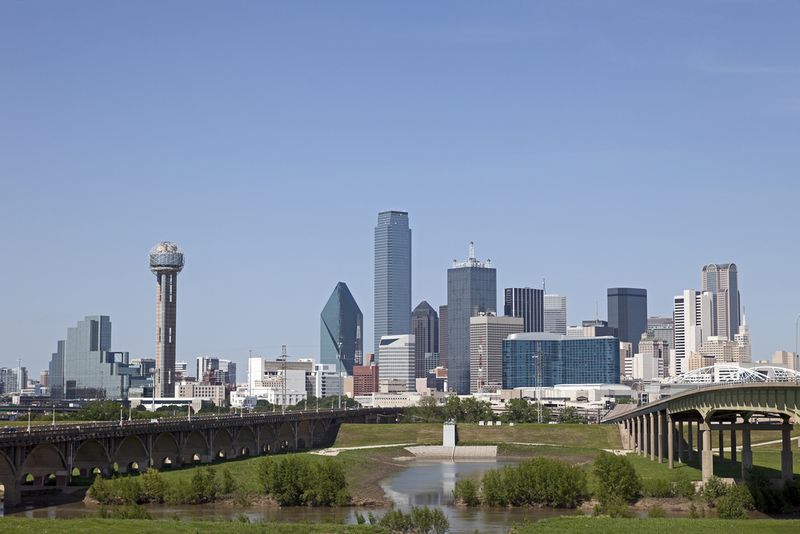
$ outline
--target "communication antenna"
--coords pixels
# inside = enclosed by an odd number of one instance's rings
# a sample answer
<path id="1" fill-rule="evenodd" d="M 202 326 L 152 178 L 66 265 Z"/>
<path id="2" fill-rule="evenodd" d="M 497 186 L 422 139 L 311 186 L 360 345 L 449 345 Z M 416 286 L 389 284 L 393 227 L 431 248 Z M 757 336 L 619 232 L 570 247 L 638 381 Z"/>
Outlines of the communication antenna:
<path id="1" fill-rule="evenodd" d="M 546 293 L 546 278 L 543 277 L 542 280 L 542 285 L 543 293 L 547 294 Z"/>
<path id="2" fill-rule="evenodd" d="M 470 260 L 474 260 L 475 258 L 475 251 L 474 242 L 472 241 L 470 241 L 469 246 L 469 258 Z"/>

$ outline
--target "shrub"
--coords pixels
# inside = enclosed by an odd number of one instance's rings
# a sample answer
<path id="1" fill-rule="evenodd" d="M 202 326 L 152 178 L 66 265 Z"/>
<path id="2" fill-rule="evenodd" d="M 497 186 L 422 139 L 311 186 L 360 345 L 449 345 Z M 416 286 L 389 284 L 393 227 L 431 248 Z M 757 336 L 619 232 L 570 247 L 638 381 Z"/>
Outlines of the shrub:
<path id="1" fill-rule="evenodd" d="M 789 480 L 784 483 L 783 493 L 784 501 L 793 506 L 800 506 L 800 481 Z"/>
<path id="2" fill-rule="evenodd" d="M 146 473 L 141 476 L 143 499 L 145 502 L 160 503 L 164 503 L 167 488 L 167 484 L 157 469 L 149 469 Z"/>
<path id="3" fill-rule="evenodd" d="M 408 515 L 399 510 L 392 510 L 388 512 L 378 521 L 378 525 L 391 532 L 412 532 L 418 534 L 444 534 L 449 528 L 449 523 L 446 517 L 440 509 L 430 509 L 426 507 L 413 507 Z"/>
<path id="4" fill-rule="evenodd" d="M 218 484 L 216 480 L 216 473 L 212 468 L 208 467 L 207 468 L 197 469 L 192 477 L 190 482 L 191 488 L 191 503 L 198 504 L 214 501 L 219 491 Z"/>
<path id="5" fill-rule="evenodd" d="M 717 499 L 716 505 L 720 519 L 748 519 L 747 510 L 752 510 L 754 507 L 754 500 L 747 486 L 743 485 L 733 485 L 726 489 L 725 493 Z"/>
<path id="6" fill-rule="evenodd" d="M 655 505 L 648 510 L 648 518 L 662 518 L 666 517 L 665 510 L 661 506 Z"/>
<path id="7" fill-rule="evenodd" d="M 693 483 L 686 472 L 681 470 L 676 473 L 674 481 L 674 495 L 679 497 L 692 498 L 695 494 L 695 487 Z"/>
<path id="8" fill-rule="evenodd" d="M 502 470 L 490 470 L 483 475 L 481 493 L 484 503 L 490 506 L 506 506 L 508 503 L 508 496 L 505 485 L 503 474 Z"/>
<path id="9" fill-rule="evenodd" d="M 143 506 L 135 504 L 130 504 L 125 506 L 114 506 L 110 509 L 109 509 L 102 505 L 98 511 L 98 515 L 103 518 L 116 519 L 143 519 L 148 520 L 153 519 L 149 513 Z"/>
<path id="10" fill-rule="evenodd" d="M 601 489 L 597 497 L 602 507 L 611 499 L 619 498 L 626 502 L 632 502 L 636 500 L 641 492 L 642 483 L 631 462 L 625 457 L 603 452 L 597 458 L 594 463 L 593 471 Z"/>
<path id="11" fill-rule="evenodd" d="M 477 485 L 474 481 L 467 479 L 456 480 L 453 492 L 453 498 L 467 506 L 476 506 L 480 504 L 480 498 L 479 498 Z"/>
<path id="12" fill-rule="evenodd" d="M 779 513 L 783 512 L 786 506 L 785 491 L 785 486 L 783 491 L 778 490 L 772 486 L 772 482 L 757 471 L 752 471 L 748 486 L 753 499 L 755 508 L 764 513 Z"/>
<path id="13" fill-rule="evenodd" d="M 236 484 L 234 479 L 232 475 L 228 469 L 224 468 L 222 471 L 221 494 L 232 494 L 236 488 Z"/>
<path id="14" fill-rule="evenodd" d="M 615 518 L 628 518 L 633 516 L 628 501 L 619 496 L 610 496 L 596 506 L 595 515 L 603 514 Z"/>
<path id="15" fill-rule="evenodd" d="M 411 528 L 410 521 L 410 517 L 406 515 L 400 510 L 390 510 L 379 520 L 378 525 L 386 529 L 391 532 L 399 532 L 403 533 L 408 532 Z"/>
<path id="16" fill-rule="evenodd" d="M 673 496 L 673 485 L 671 481 L 664 479 L 647 479 L 642 482 L 642 494 L 647 497 L 662 498 L 668 498 Z"/>
<path id="17" fill-rule="evenodd" d="M 716 477 L 712 477 L 703 484 L 702 495 L 703 498 L 709 506 L 713 506 L 718 498 L 725 494 L 727 488 L 726 484 Z"/>
<path id="18" fill-rule="evenodd" d="M 281 506 L 295 506 L 307 504 L 314 506 L 330 506 L 347 504 L 350 500 L 343 465 L 338 461 L 331 458 L 315 459 L 292 455 L 279 458 L 266 458 L 258 465 L 258 479 L 266 494 L 272 495 Z"/>

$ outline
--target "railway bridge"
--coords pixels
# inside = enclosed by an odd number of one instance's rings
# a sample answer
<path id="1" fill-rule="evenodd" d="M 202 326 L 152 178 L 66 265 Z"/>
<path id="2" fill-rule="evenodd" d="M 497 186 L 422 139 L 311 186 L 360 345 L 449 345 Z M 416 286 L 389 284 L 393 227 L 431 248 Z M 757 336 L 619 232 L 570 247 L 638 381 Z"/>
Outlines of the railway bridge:
<path id="1" fill-rule="evenodd" d="M 341 423 L 394 423 L 401 410 L 394 408 L 368 408 L 240 415 L 206 416 L 129 421 L 85 423 L 53 426 L 44 425 L 10 428 L 0 434 L 0 479 L 4 492 L 4 506 L 17 506 L 26 492 L 38 492 L 45 486 L 64 487 L 70 483 L 73 476 L 90 477 L 98 473 L 105 475 L 157 468 L 174 467 L 195 463 L 210 463 L 216 460 L 319 448 L 333 445 Z"/>
<path id="2" fill-rule="evenodd" d="M 771 430 L 781 433 L 781 478 L 789 481 L 793 476 L 793 455 L 791 447 L 791 433 L 794 423 L 800 422 L 800 384 L 796 383 L 750 383 L 703 387 L 621 413 L 611 413 L 602 422 L 620 424 L 624 447 L 660 463 L 667 460 L 670 470 L 676 461 L 687 462 L 699 457 L 704 481 L 713 477 L 712 432 L 718 432 L 719 457 L 724 459 L 726 435 L 728 439 L 731 461 L 737 461 L 737 431 L 741 441 L 741 477 L 746 478 L 752 468 L 751 430 Z"/>

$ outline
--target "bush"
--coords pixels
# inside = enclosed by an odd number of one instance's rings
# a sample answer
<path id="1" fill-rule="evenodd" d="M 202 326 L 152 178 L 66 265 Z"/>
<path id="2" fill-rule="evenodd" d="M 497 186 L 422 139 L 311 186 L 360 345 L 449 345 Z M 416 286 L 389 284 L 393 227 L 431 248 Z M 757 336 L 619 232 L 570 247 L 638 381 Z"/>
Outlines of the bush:
<path id="1" fill-rule="evenodd" d="M 692 498 L 695 494 L 695 487 L 693 483 L 686 472 L 681 470 L 676 473 L 674 484 L 674 495 L 679 497 Z"/>
<path id="2" fill-rule="evenodd" d="M 484 503 L 490 506 L 506 506 L 509 501 L 502 470 L 490 470 L 483 475 L 481 493 Z"/>
<path id="3" fill-rule="evenodd" d="M 718 477 L 712 477 L 703 484 L 702 495 L 703 498 L 709 506 L 713 506 L 718 498 L 725 494 L 727 487 Z"/>
<path id="4" fill-rule="evenodd" d="M 600 493 L 597 497 L 603 508 L 611 499 L 620 499 L 629 503 L 634 501 L 640 496 L 642 483 L 631 462 L 625 457 L 603 452 L 597 458 L 594 463 L 593 472 L 601 488 Z"/>
<path id="5" fill-rule="evenodd" d="M 671 481 L 664 479 L 647 479 L 642 481 L 642 494 L 647 497 L 662 498 L 668 498 L 673 496 L 673 484 Z"/>
<path id="6" fill-rule="evenodd" d="M 258 464 L 258 479 L 265 492 L 274 497 L 280 506 L 296 506 L 300 505 L 325 506 L 344 505 L 350 501 L 343 465 L 338 461 L 331 458 L 315 459 L 293 455 L 278 458 L 266 458 Z"/>
<path id="7" fill-rule="evenodd" d="M 222 474 L 221 493 L 226 495 L 230 494 L 234 492 L 236 488 L 236 484 L 234 479 L 232 475 L 229 470 L 226 468 L 222 470 Z"/>
<path id="8" fill-rule="evenodd" d="M 785 501 L 789 504 L 793 506 L 800 506 L 800 481 L 791 480 L 785 482 L 783 490 L 783 496 Z"/>
<path id="9" fill-rule="evenodd" d="M 661 506 L 655 505 L 648 510 L 648 518 L 662 518 L 666 517 L 665 510 Z"/>
<path id="10" fill-rule="evenodd" d="M 479 499 L 477 484 L 472 480 L 466 479 L 456 480 L 453 492 L 453 496 L 455 500 L 462 503 L 467 506 L 476 506 L 480 504 L 480 497 Z"/>
<path id="11" fill-rule="evenodd" d="M 149 513 L 142 505 L 133 504 L 124 506 L 114 506 L 110 509 L 109 509 L 102 505 L 98 511 L 98 515 L 103 518 L 114 519 L 143 519 L 148 520 L 153 519 Z"/>
<path id="12" fill-rule="evenodd" d="M 157 469 L 149 469 L 145 474 L 141 476 L 142 489 L 143 493 L 143 499 L 145 502 L 160 503 L 164 503 L 167 488 L 167 484 Z"/>
<path id="13" fill-rule="evenodd" d="M 219 491 L 218 484 L 216 480 L 216 473 L 212 468 L 208 467 L 207 468 L 197 469 L 191 479 L 190 484 L 191 487 L 190 502 L 194 504 L 200 504 L 214 501 Z"/>
<path id="14" fill-rule="evenodd" d="M 613 518 L 628 518 L 633 516 L 628 501 L 619 496 L 609 496 L 609 497 L 595 506 L 594 515 L 607 515 Z"/>
<path id="15" fill-rule="evenodd" d="M 139 504 L 146 501 L 142 487 L 137 478 L 127 477 L 119 478 L 111 480 L 105 480 L 99 474 L 89 489 L 89 495 L 103 505 L 130 505 Z"/>
<path id="16" fill-rule="evenodd" d="M 426 507 L 413 507 L 408 515 L 399 510 L 392 510 L 388 512 L 378 521 L 378 525 L 391 532 L 401 532 L 399 533 L 412 532 L 418 534 L 444 534 L 449 528 L 449 523 L 446 517 L 440 509 L 430 509 Z"/>
<path id="17" fill-rule="evenodd" d="M 782 513 L 786 507 L 786 485 L 782 491 L 774 488 L 771 481 L 756 471 L 753 471 L 748 485 L 753 499 L 755 508 L 760 511 L 766 513 Z"/>
<path id="18" fill-rule="evenodd" d="M 521 506 L 535 504 L 566 508 L 574 508 L 588 496 L 587 486 L 585 473 L 578 467 L 557 460 L 545 458 L 536 458 L 520 464 L 516 467 L 507 466 L 502 470 L 489 471 L 484 476 L 482 482 L 482 493 L 484 501 L 489 505 L 502 506 L 506 505 Z"/>
<path id="19" fill-rule="evenodd" d="M 716 505 L 720 519 L 748 519 L 747 510 L 752 510 L 754 507 L 754 500 L 747 486 L 743 485 L 734 485 L 727 488 L 724 494 L 717 499 Z"/>

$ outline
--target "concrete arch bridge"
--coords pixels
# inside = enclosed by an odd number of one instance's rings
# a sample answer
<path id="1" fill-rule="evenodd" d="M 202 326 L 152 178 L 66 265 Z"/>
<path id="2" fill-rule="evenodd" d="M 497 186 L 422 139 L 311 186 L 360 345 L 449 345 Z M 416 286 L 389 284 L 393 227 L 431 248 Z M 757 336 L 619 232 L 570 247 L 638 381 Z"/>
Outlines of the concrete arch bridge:
<path id="1" fill-rule="evenodd" d="M 193 463 L 210 463 L 216 460 L 322 448 L 333 445 L 341 423 L 394 423 L 401 410 L 390 408 L 368 408 L 362 409 L 307 411 L 282 414 L 265 414 L 213 416 L 201 416 L 143 421 L 130 421 L 51 426 L 18 427 L 12 431 L 0 432 L 0 479 L 4 492 L 4 506 L 17 506 L 26 492 L 36 492 L 47 486 L 64 487 L 70 483 L 74 473 L 89 478 L 95 473 L 110 474 L 115 471 L 122 473 L 155 468 L 176 467 Z"/>

